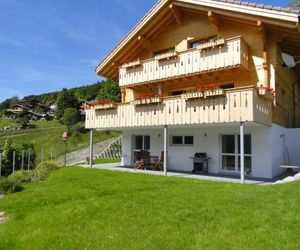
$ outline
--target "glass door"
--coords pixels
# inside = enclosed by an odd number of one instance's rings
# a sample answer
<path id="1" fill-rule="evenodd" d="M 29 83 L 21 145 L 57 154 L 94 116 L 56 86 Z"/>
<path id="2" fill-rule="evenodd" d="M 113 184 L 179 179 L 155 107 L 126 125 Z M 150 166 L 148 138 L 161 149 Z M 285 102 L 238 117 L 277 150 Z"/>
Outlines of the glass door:
<path id="1" fill-rule="evenodd" d="M 240 172 L 240 136 L 238 135 L 222 135 L 221 141 L 221 159 L 222 171 L 233 172 Z M 250 174 L 252 170 L 252 152 L 251 147 L 252 149 L 251 135 L 245 135 L 244 142 L 245 156 L 245 170 L 247 174 Z"/>

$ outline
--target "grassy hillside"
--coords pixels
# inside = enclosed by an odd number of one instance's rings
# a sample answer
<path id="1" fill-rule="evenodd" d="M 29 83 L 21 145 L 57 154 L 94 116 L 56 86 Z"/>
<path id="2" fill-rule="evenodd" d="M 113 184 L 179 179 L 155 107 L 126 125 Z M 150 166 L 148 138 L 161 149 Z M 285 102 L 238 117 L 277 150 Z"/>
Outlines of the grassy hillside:
<path id="1" fill-rule="evenodd" d="M 42 151 L 44 160 L 50 158 L 51 147 L 53 154 L 53 158 L 63 155 L 64 151 L 64 144 L 61 138 L 64 131 L 67 129 L 57 121 L 48 121 L 46 122 L 35 122 L 36 128 L 32 129 L 17 131 L 6 132 L 5 134 L 0 134 L 0 140 L 11 139 L 15 143 L 19 144 L 26 143 L 33 143 L 34 145 L 38 163 L 41 160 L 42 154 Z M 67 142 L 67 152 L 71 152 L 89 146 L 89 132 L 72 135 Z M 112 132 L 108 133 L 95 131 L 94 135 L 94 139 L 95 143 L 108 139 L 115 136 L 119 136 L 117 132 Z M 9 122 L 0 119 L 0 126 Z M 81 126 L 84 127 L 84 123 L 81 123 Z"/>
<path id="2" fill-rule="evenodd" d="M 259 186 L 222 183 L 165 177 L 75 168 L 67 168 L 53 173 L 47 181 L 39 184 L 30 184 L 20 193 L 9 195 L 0 201 L 0 212 L 5 210 L 10 218 L 6 224 L 0 225 L 0 249 L 299 249 L 300 241 L 300 182 L 277 186 Z"/>

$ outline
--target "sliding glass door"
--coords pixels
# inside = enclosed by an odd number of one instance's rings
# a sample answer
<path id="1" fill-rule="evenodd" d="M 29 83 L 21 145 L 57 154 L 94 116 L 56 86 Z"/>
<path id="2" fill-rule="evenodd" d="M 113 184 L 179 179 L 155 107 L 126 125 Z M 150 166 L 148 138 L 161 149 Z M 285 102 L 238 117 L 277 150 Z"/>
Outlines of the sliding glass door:
<path id="1" fill-rule="evenodd" d="M 231 172 L 240 172 L 240 136 L 238 135 L 222 135 L 221 138 L 221 157 L 222 171 Z M 245 170 L 247 174 L 250 174 L 252 170 L 252 149 L 251 135 L 245 135 L 244 141 L 245 157 Z"/>

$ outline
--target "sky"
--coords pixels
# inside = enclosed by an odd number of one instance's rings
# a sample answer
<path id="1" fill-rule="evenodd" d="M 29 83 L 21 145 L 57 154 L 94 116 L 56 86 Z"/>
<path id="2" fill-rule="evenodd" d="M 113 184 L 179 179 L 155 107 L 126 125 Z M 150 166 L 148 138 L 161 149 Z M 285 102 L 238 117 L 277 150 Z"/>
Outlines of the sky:
<path id="1" fill-rule="evenodd" d="M 72 87 L 92 84 L 101 79 L 95 73 L 96 66 L 120 41 L 157 1 L 154 0 L 27 0 L 0 0 L 0 102 L 15 95 L 21 98 L 27 95 L 46 93 Z M 256 2 L 283 6 L 287 5 L 288 1 L 282 0 L 256 0 Z"/>

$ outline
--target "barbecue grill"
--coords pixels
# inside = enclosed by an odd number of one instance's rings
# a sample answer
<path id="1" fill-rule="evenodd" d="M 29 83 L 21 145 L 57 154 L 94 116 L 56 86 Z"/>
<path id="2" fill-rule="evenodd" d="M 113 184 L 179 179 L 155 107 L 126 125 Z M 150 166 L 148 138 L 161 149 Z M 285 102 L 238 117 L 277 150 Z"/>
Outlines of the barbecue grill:
<path id="1" fill-rule="evenodd" d="M 195 173 L 207 174 L 208 172 L 208 160 L 211 158 L 207 157 L 207 154 L 205 153 L 195 153 L 194 157 L 190 157 L 194 160 L 193 161 L 194 168 L 192 172 Z"/>

